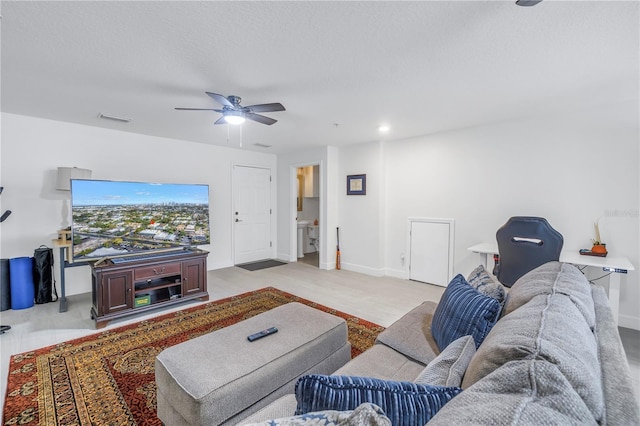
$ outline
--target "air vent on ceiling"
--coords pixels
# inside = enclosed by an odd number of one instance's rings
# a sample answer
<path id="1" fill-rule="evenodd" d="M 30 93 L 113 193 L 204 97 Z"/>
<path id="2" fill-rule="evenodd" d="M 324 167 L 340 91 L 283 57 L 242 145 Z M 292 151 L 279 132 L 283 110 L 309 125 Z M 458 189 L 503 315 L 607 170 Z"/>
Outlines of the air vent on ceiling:
<path id="1" fill-rule="evenodd" d="M 127 123 L 133 121 L 129 118 L 120 117 L 101 113 L 100 114 L 99 112 L 98 117 L 99 118 L 110 120 Z"/>

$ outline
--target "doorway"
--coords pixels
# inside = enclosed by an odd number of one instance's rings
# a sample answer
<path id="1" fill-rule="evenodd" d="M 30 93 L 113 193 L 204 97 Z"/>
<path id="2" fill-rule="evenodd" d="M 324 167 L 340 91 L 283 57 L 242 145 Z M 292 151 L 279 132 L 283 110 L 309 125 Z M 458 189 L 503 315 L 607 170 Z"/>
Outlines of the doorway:
<path id="1" fill-rule="evenodd" d="M 297 193 L 296 202 L 296 253 L 297 261 L 316 267 L 320 266 L 321 242 L 320 235 L 321 223 L 320 225 L 321 200 L 320 195 L 321 193 L 320 164 L 312 164 L 296 167 L 296 176 Z"/>
<path id="2" fill-rule="evenodd" d="M 234 187 L 233 202 L 234 254 L 234 264 L 239 264 L 272 258 L 271 213 L 271 170 L 265 168 L 233 165 L 233 183 Z"/>

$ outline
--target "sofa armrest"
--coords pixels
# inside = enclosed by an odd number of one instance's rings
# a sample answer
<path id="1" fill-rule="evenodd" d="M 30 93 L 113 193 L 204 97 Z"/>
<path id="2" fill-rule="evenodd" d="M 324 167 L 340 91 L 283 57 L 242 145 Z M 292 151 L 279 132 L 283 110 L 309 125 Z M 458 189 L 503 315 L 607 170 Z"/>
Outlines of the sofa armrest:
<path id="1" fill-rule="evenodd" d="M 595 334 L 597 339 L 598 353 L 601 367 L 604 395 L 606 423 L 610 425 L 621 424 L 640 424 L 640 410 L 638 399 L 631 381 L 631 376 L 628 363 L 618 330 L 614 322 L 613 317 L 606 294 L 602 288 L 592 285 L 592 292 L 594 303 L 596 318 Z"/>
<path id="2" fill-rule="evenodd" d="M 426 301 L 406 314 L 381 333 L 377 338 L 376 342 L 381 343 L 390 347 L 406 356 L 426 365 L 437 356 L 440 352 L 431 334 L 431 324 L 433 316 L 437 306 L 437 302 Z"/>

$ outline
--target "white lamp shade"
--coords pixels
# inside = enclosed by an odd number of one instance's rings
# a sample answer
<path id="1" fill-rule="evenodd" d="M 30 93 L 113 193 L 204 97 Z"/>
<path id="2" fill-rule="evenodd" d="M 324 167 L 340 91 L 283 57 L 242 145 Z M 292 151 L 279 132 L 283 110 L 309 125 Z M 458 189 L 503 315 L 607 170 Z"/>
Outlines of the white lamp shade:
<path id="1" fill-rule="evenodd" d="M 71 179 L 90 179 L 91 177 L 92 171 L 87 169 L 83 169 L 75 167 L 58 167 L 57 176 L 57 182 L 56 189 L 69 191 L 72 188 L 70 183 Z"/>

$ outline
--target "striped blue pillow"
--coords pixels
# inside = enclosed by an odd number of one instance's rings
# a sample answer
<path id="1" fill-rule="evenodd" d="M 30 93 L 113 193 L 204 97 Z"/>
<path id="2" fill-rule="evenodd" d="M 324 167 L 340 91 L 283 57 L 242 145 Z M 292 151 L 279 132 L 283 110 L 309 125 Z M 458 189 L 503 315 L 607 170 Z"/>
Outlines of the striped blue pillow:
<path id="1" fill-rule="evenodd" d="M 431 333 L 440 350 L 444 350 L 450 343 L 465 335 L 472 335 L 477 349 L 498 319 L 502 308 L 500 304 L 495 298 L 487 296 L 470 286 L 462 275 L 458 274 L 448 285 L 434 313 L 431 326 Z"/>
<path id="2" fill-rule="evenodd" d="M 365 377 L 308 375 L 300 378 L 296 384 L 295 389 L 297 404 L 296 415 L 317 411 L 330 410 L 353 410 L 361 404 L 366 402 L 374 404 L 381 408 L 394 426 L 401 425 L 405 426 L 424 425 L 450 400 L 463 390 L 458 387 L 446 387 L 426 385 L 420 385 L 409 382 L 397 382 Z"/>

